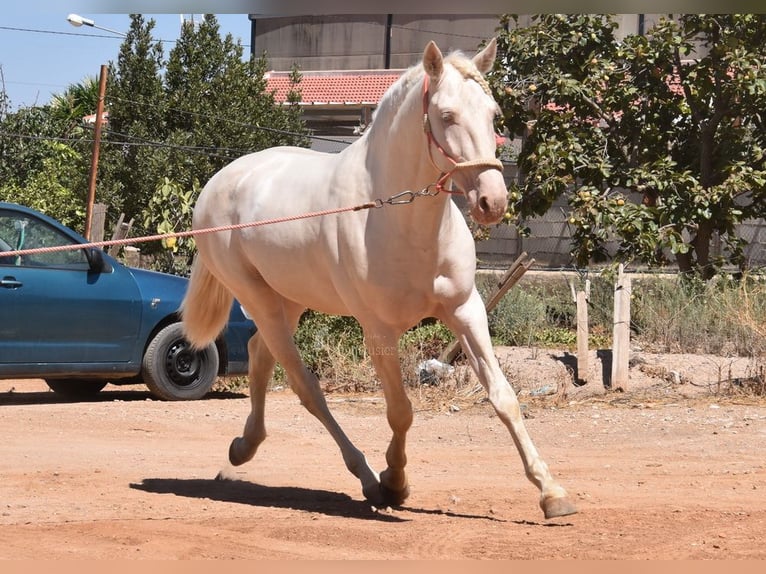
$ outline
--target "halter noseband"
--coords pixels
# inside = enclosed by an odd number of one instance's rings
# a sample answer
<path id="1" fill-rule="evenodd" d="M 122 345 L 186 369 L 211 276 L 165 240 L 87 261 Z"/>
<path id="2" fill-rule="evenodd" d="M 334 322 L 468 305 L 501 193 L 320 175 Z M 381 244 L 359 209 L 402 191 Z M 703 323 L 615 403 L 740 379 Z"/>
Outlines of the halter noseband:
<path id="1" fill-rule="evenodd" d="M 428 114 L 429 94 L 428 96 L 429 82 L 429 76 L 426 72 L 424 79 L 423 86 L 423 127 L 427 138 L 429 158 L 432 164 L 439 170 L 440 169 L 433 160 L 432 149 L 432 144 L 440 152 L 442 156 L 452 164 L 452 169 L 442 173 L 437 181 L 434 185 L 437 191 L 443 191 L 449 193 L 464 193 L 461 191 L 453 191 L 444 188 L 445 183 L 451 178 L 453 173 L 458 170 L 471 167 L 481 167 L 503 171 L 503 164 L 499 159 L 495 158 L 478 159 L 460 162 L 444 149 L 436 140 L 433 135 Z"/>

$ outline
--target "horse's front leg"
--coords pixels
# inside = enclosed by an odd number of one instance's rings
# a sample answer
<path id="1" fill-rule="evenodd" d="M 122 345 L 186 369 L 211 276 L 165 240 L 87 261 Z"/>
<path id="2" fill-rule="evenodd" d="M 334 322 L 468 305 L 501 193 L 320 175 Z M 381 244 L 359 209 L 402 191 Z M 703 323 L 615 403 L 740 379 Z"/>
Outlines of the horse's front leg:
<path id="1" fill-rule="evenodd" d="M 406 462 L 406 435 L 413 421 L 412 405 L 404 389 L 398 350 L 398 334 L 391 330 L 383 328 L 370 329 L 365 327 L 365 337 L 366 345 L 377 374 L 380 378 L 386 402 L 387 419 L 392 432 L 392 437 L 386 452 L 387 468 L 380 475 L 380 493 L 387 504 L 400 505 L 409 495 L 409 488 L 405 470 Z"/>
<path id="2" fill-rule="evenodd" d="M 474 289 L 468 301 L 450 313 L 445 313 L 442 319 L 451 329 L 459 339 L 465 354 L 483 386 L 488 393 L 489 399 L 497 414 L 509 430 L 522 460 L 527 478 L 540 490 L 540 505 L 546 518 L 569 515 L 578 512 L 567 496 L 565 489 L 559 485 L 553 477 L 547 465 L 540 456 L 525 427 L 516 395 L 501 370 L 497 359 L 494 354 L 488 328 L 486 310 L 478 292 Z"/>

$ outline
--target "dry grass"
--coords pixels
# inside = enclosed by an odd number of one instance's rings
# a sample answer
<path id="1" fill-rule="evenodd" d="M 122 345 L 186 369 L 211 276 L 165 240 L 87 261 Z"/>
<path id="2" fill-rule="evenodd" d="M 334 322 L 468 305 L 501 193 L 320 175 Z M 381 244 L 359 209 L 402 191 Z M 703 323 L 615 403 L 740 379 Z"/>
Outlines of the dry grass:
<path id="1" fill-rule="evenodd" d="M 762 282 L 752 282 L 745 280 L 727 297 L 722 297 L 722 304 L 726 313 L 737 326 L 739 353 L 750 358 L 753 362 L 748 376 L 729 379 L 729 392 L 744 393 L 759 396 L 766 396 L 766 288 Z"/>
<path id="2" fill-rule="evenodd" d="M 692 289 L 670 278 L 643 278 L 634 285 L 633 320 L 633 341 L 646 352 L 715 355 L 724 364 L 727 359 L 746 358 L 751 364 L 745 377 L 739 371 L 735 376 L 722 367 L 708 384 L 711 394 L 747 394 L 766 397 L 766 283 L 746 278 L 737 282 L 722 280 L 699 285 Z M 380 383 L 364 347 L 359 326 L 348 318 L 334 319 L 314 314 L 307 316 L 303 328 L 299 329 L 298 342 L 307 364 L 317 374 L 326 393 L 380 393 Z M 399 350 L 404 382 L 415 402 L 426 408 L 440 410 L 459 409 L 485 400 L 485 392 L 467 365 L 458 362 L 453 373 L 440 377 L 437 385 L 423 384 L 419 373 L 420 362 L 438 356 L 449 342 L 451 336 L 441 325 L 430 322 L 404 335 Z M 512 290 L 493 313 L 491 323 L 496 345 L 509 345 L 498 333 L 522 334 L 527 345 L 534 339 L 544 346 L 548 343 L 554 348 L 567 348 L 532 334 L 531 329 L 546 330 L 551 314 L 559 318 L 568 314 L 569 293 L 557 293 L 566 284 L 554 273 L 545 288 L 536 283 L 526 292 L 523 284 Z M 556 373 L 551 382 L 535 383 L 534 364 L 526 366 L 517 361 L 500 365 L 508 380 L 519 395 L 533 400 L 543 395 L 546 401 L 565 403 L 572 384 L 572 373 Z M 600 284 L 592 295 L 591 331 L 610 330 L 608 313 L 600 311 L 611 307 L 610 290 Z M 245 378 L 226 382 L 226 390 L 246 389 Z M 657 374 L 658 379 L 673 384 L 686 382 L 674 379 L 673 371 Z M 276 385 L 285 385 L 284 373 L 277 367 Z M 544 389 L 524 388 L 531 383 Z M 554 309 L 556 313 L 542 312 L 543 308 Z M 608 341 L 600 348 L 609 348 Z"/>

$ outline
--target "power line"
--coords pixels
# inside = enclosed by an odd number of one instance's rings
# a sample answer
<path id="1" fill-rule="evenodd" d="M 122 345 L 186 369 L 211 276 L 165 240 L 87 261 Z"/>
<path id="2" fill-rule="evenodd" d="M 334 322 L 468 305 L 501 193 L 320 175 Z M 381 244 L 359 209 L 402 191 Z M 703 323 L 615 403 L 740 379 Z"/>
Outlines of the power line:
<path id="1" fill-rule="evenodd" d="M 212 150 L 231 152 L 237 157 L 251 152 L 254 150 L 244 150 L 232 148 L 227 148 L 207 146 L 190 146 L 179 144 L 173 144 L 145 139 L 141 137 L 108 130 L 103 131 L 107 135 L 123 137 L 133 141 L 104 139 L 102 143 L 120 146 L 138 146 L 169 149 L 189 152 L 220 159 L 232 159 L 232 156 L 215 153 Z"/>
<path id="2" fill-rule="evenodd" d="M 410 32 L 425 33 L 434 35 L 453 36 L 451 37 L 472 39 L 480 41 L 486 40 L 486 37 L 469 34 L 463 34 L 454 32 L 431 30 L 394 24 L 390 27 Z"/>
<path id="3" fill-rule="evenodd" d="M 24 28 L 4 26 L 0 26 L 0 30 L 44 34 L 79 37 L 96 38 L 117 39 L 124 42 L 124 37 L 111 34 L 111 35 L 96 33 L 69 32 Z M 174 44 L 178 42 L 178 40 L 153 39 L 153 41 L 165 44 Z M 250 48 L 250 45 L 242 44 L 242 48 Z"/>
<path id="4" fill-rule="evenodd" d="M 143 147 L 184 151 L 219 159 L 233 159 L 231 155 L 223 155 L 211 152 L 210 150 L 220 150 L 232 152 L 235 158 L 255 150 L 245 150 L 230 148 L 223 148 L 199 146 L 187 146 L 151 140 L 117 132 L 105 130 L 103 134 L 118 136 L 134 140 L 134 141 L 104 139 L 100 142 L 105 145 L 112 145 L 126 147 Z M 36 141 L 51 141 L 69 144 L 92 144 L 94 140 L 90 138 L 79 138 L 22 134 L 9 132 L 0 132 L 0 137 L 5 137 Z"/>
<path id="5" fill-rule="evenodd" d="M 221 122 L 226 122 L 241 127 L 295 137 L 305 137 L 314 140 L 348 145 L 347 141 L 324 136 L 317 136 L 258 125 L 243 122 L 225 117 L 169 107 L 165 110 L 174 112 Z M 111 96 L 110 95 L 109 100 L 118 102 L 128 103 L 150 109 L 158 109 L 158 106 L 149 103 Z"/>
<path id="6" fill-rule="evenodd" d="M 0 30 L 14 31 L 19 32 L 25 32 L 56 35 L 101 38 L 116 39 L 123 40 L 122 36 L 93 33 L 67 32 L 24 28 L 0 26 Z M 162 42 L 169 42 L 165 40 L 158 40 Z"/>
<path id="7" fill-rule="evenodd" d="M 221 122 L 226 122 L 241 127 L 281 135 L 347 145 L 347 141 L 333 138 L 318 136 L 247 123 L 232 119 L 228 117 L 190 111 L 172 107 L 165 108 L 165 110 L 190 116 Z M 193 146 L 185 146 L 150 140 L 136 136 L 106 129 L 104 133 L 130 139 L 135 141 L 105 140 L 104 143 L 109 144 L 131 146 L 137 146 L 141 145 L 190 151 L 196 153 L 202 153 L 206 150 L 213 149 L 224 150 L 241 154 L 250 153 L 254 150 L 244 150 L 232 148 L 216 148 Z M 66 143 L 75 143 L 79 142 L 92 143 L 93 139 L 59 137 L 24 134 L 5 132 L 0 132 L 0 136 L 11 137 L 36 141 L 60 141 Z M 159 109 L 159 106 L 148 103 L 117 97 L 110 97 L 110 101 L 117 101 L 131 104 L 148 109 Z M 219 154 L 206 154 L 211 157 L 228 158 Z"/>
<path id="8" fill-rule="evenodd" d="M 127 147 L 147 147 L 159 149 L 167 149 L 184 151 L 219 159 L 232 159 L 257 150 L 203 146 L 189 146 L 152 140 L 107 129 L 103 133 L 109 136 L 118 137 L 127 139 L 111 139 L 107 138 L 101 141 L 105 145 L 111 145 Z M 244 127 L 292 137 L 301 137 L 313 140 L 349 145 L 347 141 L 289 131 L 243 123 L 216 116 L 176 109 L 177 112 L 231 122 Z M 70 144 L 81 143 L 92 144 L 94 140 L 90 138 L 77 138 L 56 136 L 34 135 L 0 131 L 0 137 L 6 137 L 36 141 L 54 141 Z M 212 150 L 230 152 L 230 155 L 223 155 Z"/>
<path id="9" fill-rule="evenodd" d="M 21 134 L 17 133 L 0 131 L 0 137 L 6 137 L 36 141 L 54 141 L 66 143 L 78 143 L 76 142 L 92 143 L 93 139 L 78 139 L 76 140 L 70 137 L 52 136 L 37 135 Z"/>
<path id="10" fill-rule="evenodd" d="M 267 131 L 280 131 L 273 128 L 268 128 L 242 122 L 225 117 L 197 112 L 171 107 L 161 108 L 165 111 L 169 111 L 184 114 L 190 116 L 222 121 L 242 127 L 248 127 L 254 129 L 261 129 Z M 107 98 L 112 101 L 132 104 L 146 108 L 153 109 L 159 109 L 159 107 L 149 103 L 111 96 Z M 290 133 L 290 135 L 301 135 L 296 133 Z"/>
<path id="11" fill-rule="evenodd" d="M 118 39 L 122 41 L 125 38 L 113 34 L 109 34 L 73 32 L 68 32 L 4 26 L 0 26 L 0 30 L 31 33 L 95 38 Z M 414 33 L 425 33 L 435 35 L 448 36 L 471 39 L 481 41 L 486 39 L 485 37 L 471 34 L 465 34 L 454 32 L 433 30 L 422 28 L 393 24 L 392 28 Z M 171 40 L 157 39 L 156 41 L 163 43 L 171 43 L 175 44 L 179 40 Z M 243 48 L 251 48 L 251 45 L 242 43 L 240 38 L 240 42 Z M 322 56 L 329 56 L 325 54 Z M 339 54 L 333 56 L 341 55 Z"/>

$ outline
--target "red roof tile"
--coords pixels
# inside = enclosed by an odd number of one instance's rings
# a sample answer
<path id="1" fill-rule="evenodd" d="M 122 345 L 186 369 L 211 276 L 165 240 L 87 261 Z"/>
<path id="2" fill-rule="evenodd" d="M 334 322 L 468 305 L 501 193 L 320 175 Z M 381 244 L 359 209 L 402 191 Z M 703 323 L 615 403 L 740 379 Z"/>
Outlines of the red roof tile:
<path id="1" fill-rule="evenodd" d="M 297 86 L 301 93 L 301 105 L 307 105 L 335 104 L 346 105 L 372 104 L 376 106 L 386 91 L 402 74 L 404 70 L 364 70 L 362 71 L 312 71 L 302 72 L 302 80 Z M 267 92 L 274 92 L 276 101 L 282 103 L 286 101 L 288 92 L 291 88 L 289 72 L 272 72 L 266 74 Z"/>

